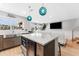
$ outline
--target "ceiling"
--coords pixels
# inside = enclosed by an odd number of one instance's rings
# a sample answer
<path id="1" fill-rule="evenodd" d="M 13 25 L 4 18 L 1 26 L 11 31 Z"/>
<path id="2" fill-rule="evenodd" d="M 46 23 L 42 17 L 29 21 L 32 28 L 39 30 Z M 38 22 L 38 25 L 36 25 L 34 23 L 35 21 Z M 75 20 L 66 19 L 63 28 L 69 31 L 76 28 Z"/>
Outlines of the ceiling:
<path id="1" fill-rule="evenodd" d="M 31 4 L 25 3 L 3 3 L 1 4 L 0 2 L 0 10 L 3 11 L 17 15 L 21 16 L 26 17 L 29 15 L 31 15 L 33 19 L 32 20 L 31 22 L 42 23 L 46 23 L 55 22 L 67 20 L 76 18 L 77 20 L 79 17 L 79 4 L 77 3 L 47 3 L 43 4 L 37 3 L 29 3 Z M 39 13 L 39 9 L 42 5 L 43 6 L 47 8 L 47 14 L 44 16 L 40 16 Z M 30 8 L 32 10 L 33 11 L 29 12 Z"/>

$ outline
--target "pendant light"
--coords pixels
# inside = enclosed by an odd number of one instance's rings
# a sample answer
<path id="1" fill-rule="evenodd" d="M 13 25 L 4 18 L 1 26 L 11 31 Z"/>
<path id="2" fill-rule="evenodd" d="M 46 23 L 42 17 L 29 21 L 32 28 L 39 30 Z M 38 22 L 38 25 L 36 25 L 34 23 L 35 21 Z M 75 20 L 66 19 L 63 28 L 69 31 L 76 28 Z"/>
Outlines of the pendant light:
<path id="1" fill-rule="evenodd" d="M 29 10 L 29 15 L 25 18 L 29 21 L 33 20 L 32 19 L 32 15 L 31 17 L 30 13 L 32 11 L 31 6 L 27 7 L 31 10 Z"/>
<path id="2" fill-rule="evenodd" d="M 42 5 L 44 6 L 41 6 L 39 10 L 39 14 L 42 16 L 45 16 L 47 12 L 46 6 L 45 8 L 43 3 Z"/>
<path id="3" fill-rule="evenodd" d="M 29 15 L 29 17 L 28 15 L 26 19 L 29 21 L 31 21 L 32 20 L 32 16 Z"/>

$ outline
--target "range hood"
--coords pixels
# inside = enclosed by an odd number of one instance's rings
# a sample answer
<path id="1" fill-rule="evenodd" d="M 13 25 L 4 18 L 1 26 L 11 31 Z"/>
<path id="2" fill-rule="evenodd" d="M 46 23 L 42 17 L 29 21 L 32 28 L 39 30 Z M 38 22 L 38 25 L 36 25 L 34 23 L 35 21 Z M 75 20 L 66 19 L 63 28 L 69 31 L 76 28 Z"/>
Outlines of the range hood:
<path id="1" fill-rule="evenodd" d="M 78 19 L 79 18 L 78 14 L 79 16 L 79 4 L 77 3 L 45 3 L 44 5 L 39 3 L 29 3 L 31 4 L 25 3 L 3 3 L 1 4 L 0 5 L 0 10 L 13 14 L 18 15 L 24 17 L 26 17 L 30 14 L 32 17 L 33 18 L 31 22 L 40 23 L 46 23 L 57 22 L 67 20 L 76 19 L 74 18 Z M 39 8 L 43 6 L 47 8 L 47 14 L 44 16 L 40 16 L 39 13 Z M 31 6 L 32 12 L 29 12 L 29 6 Z"/>

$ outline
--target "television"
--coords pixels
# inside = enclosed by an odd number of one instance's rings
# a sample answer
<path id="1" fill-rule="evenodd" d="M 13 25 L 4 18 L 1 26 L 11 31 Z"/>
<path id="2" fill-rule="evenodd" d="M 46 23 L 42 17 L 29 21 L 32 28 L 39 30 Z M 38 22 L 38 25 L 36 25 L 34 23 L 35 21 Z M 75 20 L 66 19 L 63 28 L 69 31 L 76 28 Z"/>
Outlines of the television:
<path id="1" fill-rule="evenodd" d="M 55 23 L 50 23 L 50 29 L 62 29 L 62 22 L 57 22 Z"/>

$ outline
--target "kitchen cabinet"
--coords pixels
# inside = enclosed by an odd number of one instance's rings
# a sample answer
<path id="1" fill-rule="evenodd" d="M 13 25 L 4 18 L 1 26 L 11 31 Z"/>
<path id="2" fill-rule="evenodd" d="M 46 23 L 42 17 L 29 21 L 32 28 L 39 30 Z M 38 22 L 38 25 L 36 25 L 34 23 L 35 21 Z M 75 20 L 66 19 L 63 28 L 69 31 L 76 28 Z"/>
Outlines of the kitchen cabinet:
<path id="1" fill-rule="evenodd" d="M 44 45 L 41 44 L 33 41 L 30 39 L 28 39 L 24 37 L 21 38 L 22 42 L 21 42 L 23 47 L 22 50 L 23 54 L 27 55 L 28 56 L 55 56 L 55 50 L 56 52 L 55 45 L 56 44 L 55 41 L 59 38 L 56 38 L 53 40 L 49 42 Z M 25 53 L 23 49 L 26 49 L 27 51 Z M 27 43 L 25 43 L 23 45 L 23 40 Z M 24 38 L 25 39 L 23 39 L 23 38 Z M 29 42 L 26 42 L 27 41 Z M 27 47 L 26 48 L 26 46 L 27 46 Z"/>
<path id="2" fill-rule="evenodd" d="M 27 51 L 28 56 L 32 56 L 36 55 L 36 50 L 35 52 L 36 48 L 36 43 L 30 40 L 28 40 L 28 44 Z"/>
<path id="3" fill-rule="evenodd" d="M 10 38 L 4 38 L 2 44 L 3 42 L 3 49 L 14 47 L 20 45 L 20 39 L 17 38 L 17 37 L 14 37 Z"/>
<path id="4" fill-rule="evenodd" d="M 0 50 L 2 50 L 2 43 L 3 35 L 0 35 Z"/>
<path id="5" fill-rule="evenodd" d="M 40 45 L 42 44 L 37 44 L 36 49 L 37 47 L 36 54 L 38 56 L 43 56 L 44 54 L 44 46 Z"/>
<path id="6" fill-rule="evenodd" d="M 15 37 L 11 37 L 3 38 L 3 35 L 0 35 L 0 51 L 10 48 L 20 45 L 21 45 L 21 38 L 16 36 Z"/>
<path id="7" fill-rule="evenodd" d="M 47 44 L 43 46 L 43 45 L 37 43 L 36 50 L 36 55 L 39 56 L 55 56 L 55 40 L 52 41 Z"/>

